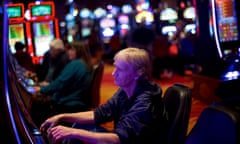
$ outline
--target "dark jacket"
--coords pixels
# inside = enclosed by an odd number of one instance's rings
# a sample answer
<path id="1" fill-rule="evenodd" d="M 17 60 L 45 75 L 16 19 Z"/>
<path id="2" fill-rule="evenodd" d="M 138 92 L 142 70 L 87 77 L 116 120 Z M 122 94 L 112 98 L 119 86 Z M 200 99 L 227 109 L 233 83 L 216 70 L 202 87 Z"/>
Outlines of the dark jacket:
<path id="1" fill-rule="evenodd" d="M 162 101 L 161 97 L 162 93 L 162 89 L 156 84 L 150 81 L 144 80 L 145 81 L 140 81 L 136 88 L 133 96 L 129 100 L 126 94 L 122 89 L 119 89 L 111 99 L 107 101 L 107 103 L 95 109 L 94 113 L 95 119 L 95 124 L 100 124 L 109 121 L 114 120 L 114 128 L 113 132 L 118 135 L 122 144 L 153 144 L 160 143 L 160 135 L 159 131 L 161 131 L 162 107 Z"/>

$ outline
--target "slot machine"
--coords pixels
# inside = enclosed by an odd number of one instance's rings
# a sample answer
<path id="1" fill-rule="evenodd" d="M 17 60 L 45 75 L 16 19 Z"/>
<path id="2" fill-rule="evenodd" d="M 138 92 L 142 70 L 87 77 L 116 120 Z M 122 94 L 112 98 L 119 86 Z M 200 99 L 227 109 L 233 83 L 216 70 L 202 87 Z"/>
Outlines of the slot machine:
<path id="1" fill-rule="evenodd" d="M 79 14 L 81 19 L 81 36 L 84 40 L 85 39 L 91 34 L 91 30 L 93 26 L 94 22 L 93 16 L 93 12 L 89 9 L 87 8 L 83 8 L 80 12 Z"/>
<path id="2" fill-rule="evenodd" d="M 183 12 L 183 16 L 185 24 L 186 22 L 184 30 L 187 34 L 188 33 L 194 35 L 196 34 L 196 15 L 195 8 L 192 6 L 187 7 Z"/>
<path id="3" fill-rule="evenodd" d="M 240 66 L 239 60 L 240 44 L 240 40 L 239 42 L 240 36 L 240 27 L 239 22 L 240 24 L 239 17 L 240 14 L 238 10 L 237 12 L 237 7 L 240 3 L 236 0 L 211 0 L 212 8 L 213 21 L 214 37 L 216 44 L 216 45 L 220 59 L 221 59 L 226 62 L 227 67 L 224 73 L 221 78 L 221 79 L 226 80 L 235 79 L 239 78 L 240 74 L 239 70 Z"/>
<path id="4" fill-rule="evenodd" d="M 54 2 L 50 1 L 45 1 L 47 2 L 38 2 L 30 3 L 28 4 L 28 8 L 30 12 L 30 22 L 29 26 L 31 30 L 31 37 L 28 38 L 31 39 L 32 45 L 32 49 L 29 49 L 29 53 L 33 53 L 33 60 L 35 64 L 37 64 L 41 63 L 41 61 L 45 53 L 50 49 L 49 45 L 51 41 L 55 38 L 59 38 L 59 29 L 58 20 L 55 16 L 55 7 Z"/>
<path id="5" fill-rule="evenodd" d="M 13 4 L 8 4 L 7 6 L 7 10 L 9 22 L 9 36 L 8 40 L 9 40 L 10 51 L 13 55 L 16 52 L 14 46 L 17 41 L 19 41 L 23 43 L 23 44 L 27 46 L 27 37 L 26 35 L 30 33 L 26 31 L 28 30 L 27 29 L 26 24 L 28 23 L 24 18 L 24 4 L 20 3 L 17 3 Z"/>
<path id="6" fill-rule="evenodd" d="M 151 27 L 153 22 L 154 22 L 154 16 L 153 12 L 150 7 L 150 3 L 149 0 L 136 0 L 136 10 L 135 21 L 137 25 L 142 24 L 144 24 L 146 26 Z"/>
<path id="7" fill-rule="evenodd" d="M 100 35 L 102 39 L 105 44 L 109 43 L 110 39 L 114 34 L 116 30 L 116 26 L 117 27 L 115 19 L 110 15 L 106 15 L 108 16 L 102 18 L 99 23 L 100 27 Z"/>
<path id="8" fill-rule="evenodd" d="M 121 9 L 121 13 L 119 14 L 117 19 L 118 21 L 118 27 L 120 35 L 122 38 L 126 36 L 130 31 L 133 27 L 133 23 L 136 23 L 134 22 L 135 20 L 133 16 L 132 17 L 133 10 L 132 6 L 130 4 L 127 4 L 123 5 Z"/>
<path id="9" fill-rule="evenodd" d="M 150 26 L 151 26 L 154 20 L 154 16 L 153 13 L 149 10 L 144 10 L 140 11 L 139 13 L 137 13 L 135 17 L 136 23 L 142 23 L 144 19 L 145 22 L 145 25 Z"/>
<path id="10" fill-rule="evenodd" d="M 175 32 L 176 34 L 177 29 L 175 25 L 178 18 L 178 14 L 176 10 L 172 8 L 164 8 L 160 13 L 160 25 L 161 31 L 163 35 L 167 35 L 169 39 L 174 35 Z"/>
<path id="11" fill-rule="evenodd" d="M 75 27 L 76 23 L 75 20 L 75 16 L 74 18 L 73 14 L 69 13 L 65 16 L 66 25 L 66 29 L 67 37 L 68 42 L 72 42 L 74 40 L 74 36 L 76 32 Z"/>
<path id="12" fill-rule="evenodd" d="M 130 30 L 130 23 L 129 16 L 125 14 L 122 14 L 118 16 L 118 28 L 119 30 L 121 38 L 122 37 L 126 36 Z"/>

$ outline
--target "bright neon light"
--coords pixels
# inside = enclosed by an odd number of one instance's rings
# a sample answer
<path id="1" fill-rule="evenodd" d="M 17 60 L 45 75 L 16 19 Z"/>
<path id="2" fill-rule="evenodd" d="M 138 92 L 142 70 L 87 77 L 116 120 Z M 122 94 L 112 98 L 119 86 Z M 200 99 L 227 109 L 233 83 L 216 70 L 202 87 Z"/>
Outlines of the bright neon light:
<path id="1" fill-rule="evenodd" d="M 227 72 L 224 77 L 228 79 L 229 80 L 237 79 L 240 75 L 239 71 L 229 71 L 231 72 Z"/>
<path id="2" fill-rule="evenodd" d="M 215 10 L 216 10 L 215 6 L 215 2 L 214 1 L 216 0 L 211 0 L 212 4 L 212 8 L 213 20 L 214 36 L 215 38 L 217 48 L 220 58 L 224 57 L 223 56 L 220 46 L 219 39 L 217 33 L 217 24 L 216 26 L 217 23 L 216 18 L 216 14 Z"/>

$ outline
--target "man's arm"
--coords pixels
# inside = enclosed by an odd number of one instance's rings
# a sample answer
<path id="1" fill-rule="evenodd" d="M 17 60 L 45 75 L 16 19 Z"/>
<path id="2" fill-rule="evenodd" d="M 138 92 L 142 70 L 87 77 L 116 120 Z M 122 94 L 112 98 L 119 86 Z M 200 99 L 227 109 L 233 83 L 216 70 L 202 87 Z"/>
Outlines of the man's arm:
<path id="1" fill-rule="evenodd" d="M 59 114 L 51 117 L 46 120 L 41 126 L 40 129 L 44 131 L 49 128 L 51 128 L 55 126 L 60 122 L 69 122 L 83 124 L 93 124 L 94 122 L 94 112 L 92 111 L 88 111 L 86 112 L 70 113 Z"/>
<path id="2" fill-rule="evenodd" d="M 86 111 L 88 112 L 84 112 L 70 113 L 60 114 L 60 121 L 69 122 L 73 122 L 81 124 L 93 124 L 94 122 L 94 112 L 92 111 Z"/>
<path id="3" fill-rule="evenodd" d="M 81 129 L 70 128 L 62 126 L 57 126 L 53 128 L 51 128 L 48 132 L 48 134 L 53 138 L 51 139 L 55 142 L 61 141 L 60 140 L 72 138 L 81 140 L 87 142 L 99 144 L 120 144 L 120 140 L 117 134 L 113 133 L 95 132 L 93 132 Z"/>

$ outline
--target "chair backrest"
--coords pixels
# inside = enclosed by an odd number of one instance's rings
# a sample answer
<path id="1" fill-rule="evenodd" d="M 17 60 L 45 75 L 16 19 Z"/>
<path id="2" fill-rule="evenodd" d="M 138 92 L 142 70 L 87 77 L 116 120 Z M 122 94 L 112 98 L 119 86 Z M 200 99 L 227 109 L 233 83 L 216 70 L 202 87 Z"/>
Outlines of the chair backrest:
<path id="1" fill-rule="evenodd" d="M 91 108 L 93 108 L 97 107 L 100 103 L 100 91 L 101 81 L 103 76 L 104 68 L 104 63 L 105 62 L 102 61 L 98 62 L 95 66 L 94 64 L 92 79 L 90 83 L 90 88 Z"/>
<path id="2" fill-rule="evenodd" d="M 167 124 L 165 125 L 165 129 L 167 133 L 167 144 L 183 144 L 185 140 L 187 133 L 188 126 L 191 109 L 191 97 L 192 99 L 191 93 L 191 89 L 188 87 L 182 84 L 175 84 L 169 87 L 168 87 L 164 94 L 163 99 L 165 110 L 165 115 L 167 120 Z"/>
<path id="3" fill-rule="evenodd" d="M 235 102 L 228 105 L 221 103 L 215 103 L 209 106 L 203 110 L 193 128 L 187 137 L 185 144 L 240 144 L 240 99 L 236 100 L 233 101 Z"/>

